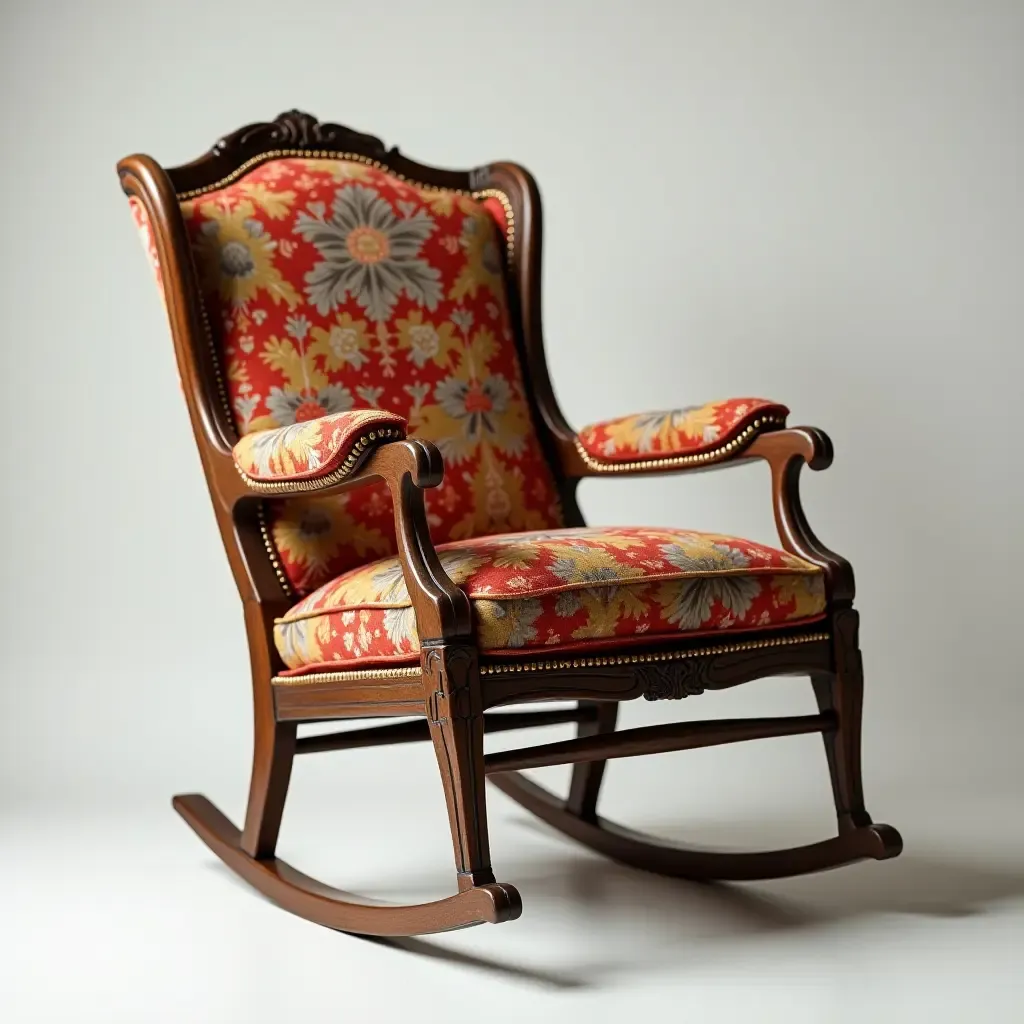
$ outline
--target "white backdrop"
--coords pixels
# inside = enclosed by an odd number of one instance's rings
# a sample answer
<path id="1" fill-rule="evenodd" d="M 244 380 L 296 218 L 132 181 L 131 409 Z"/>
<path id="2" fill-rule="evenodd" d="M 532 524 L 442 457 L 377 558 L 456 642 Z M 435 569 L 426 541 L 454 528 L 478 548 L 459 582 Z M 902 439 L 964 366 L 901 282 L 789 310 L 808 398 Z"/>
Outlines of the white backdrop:
<path id="1" fill-rule="evenodd" d="M 376 134 L 423 162 L 462 167 L 512 157 L 535 171 L 545 200 L 544 315 L 551 367 L 561 405 L 575 425 L 622 413 L 753 392 L 790 403 L 794 422 L 825 427 L 838 450 L 832 470 L 805 478 L 806 505 L 817 532 L 856 566 L 867 671 L 866 766 L 870 809 L 895 824 L 915 793 L 997 794 L 1020 784 L 1019 582 L 1024 578 L 1020 444 L 1024 131 L 1024 5 L 1012 2 L 727 3 L 390 2 L 179 3 L 34 3 L 0 13 L 0 103 L 3 107 L 2 373 L 4 558 L 0 768 L 6 801 L 163 803 L 173 790 L 203 788 L 240 815 L 249 755 L 249 686 L 240 606 L 223 556 L 177 385 L 167 327 L 113 169 L 119 156 L 144 150 L 168 165 L 191 159 L 227 130 L 295 106 Z M 700 769 L 709 800 L 823 798 L 827 787 L 818 743 L 795 741 L 614 767 L 607 799 L 674 808 L 668 795 Z M 773 539 L 766 471 L 755 467 L 717 474 L 583 485 L 582 504 L 592 522 L 691 525 Z M 628 708 L 626 720 L 809 707 L 809 687 L 792 679 L 684 705 Z M 382 795 L 415 755 L 363 752 L 360 769 Z M 318 786 L 341 785 L 334 769 L 319 767 L 300 777 Z"/>

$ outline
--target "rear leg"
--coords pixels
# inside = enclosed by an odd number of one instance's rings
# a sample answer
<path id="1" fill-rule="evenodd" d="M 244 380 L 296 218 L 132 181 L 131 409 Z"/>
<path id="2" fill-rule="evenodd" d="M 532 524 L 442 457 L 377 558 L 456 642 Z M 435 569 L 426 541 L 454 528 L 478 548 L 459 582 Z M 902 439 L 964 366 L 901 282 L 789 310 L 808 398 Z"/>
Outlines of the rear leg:
<path id="1" fill-rule="evenodd" d="M 576 763 L 573 767 L 569 793 L 565 806 L 567 811 L 587 821 L 596 821 L 597 803 L 607 760 Z M 592 701 L 580 700 L 579 705 L 581 710 L 588 707 L 593 708 L 596 714 L 593 719 L 579 723 L 577 730 L 577 737 L 589 737 L 614 732 L 617 724 L 618 701 Z"/>
<path id="2" fill-rule="evenodd" d="M 296 724 L 258 717 L 255 730 L 253 764 L 244 830 L 240 840 L 240 847 L 249 856 L 259 860 L 274 858 L 295 753 L 297 729 Z"/>

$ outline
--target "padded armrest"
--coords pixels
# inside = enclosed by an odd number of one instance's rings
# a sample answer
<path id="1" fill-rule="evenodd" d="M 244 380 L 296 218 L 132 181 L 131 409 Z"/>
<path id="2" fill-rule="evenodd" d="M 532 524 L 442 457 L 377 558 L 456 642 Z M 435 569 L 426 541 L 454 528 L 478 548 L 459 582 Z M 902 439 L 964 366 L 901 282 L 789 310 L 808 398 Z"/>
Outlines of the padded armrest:
<path id="1" fill-rule="evenodd" d="M 789 411 L 786 406 L 759 398 L 735 398 L 674 410 L 641 413 L 601 422 L 582 429 L 574 440 L 577 450 L 589 468 L 599 472 L 620 472 L 682 468 L 689 465 L 723 460 L 734 456 L 760 433 L 783 427 Z"/>
<path id="2" fill-rule="evenodd" d="M 245 480 L 254 485 L 287 485 L 301 482 L 323 484 L 333 483 L 352 472 L 364 456 L 376 443 L 400 439 L 405 436 L 406 421 L 399 415 L 376 409 L 361 409 L 336 413 L 274 429 L 253 432 L 241 438 L 233 448 L 232 455 L 236 467 Z"/>

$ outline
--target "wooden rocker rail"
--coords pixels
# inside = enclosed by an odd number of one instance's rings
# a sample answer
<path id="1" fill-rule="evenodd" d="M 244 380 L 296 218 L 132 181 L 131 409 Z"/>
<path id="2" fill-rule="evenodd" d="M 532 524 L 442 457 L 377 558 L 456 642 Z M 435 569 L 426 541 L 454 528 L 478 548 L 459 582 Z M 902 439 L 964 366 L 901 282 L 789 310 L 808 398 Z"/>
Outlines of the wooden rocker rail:
<path id="1" fill-rule="evenodd" d="M 416 905 L 394 905 L 334 889 L 298 871 L 277 857 L 261 859 L 250 856 L 242 847 L 242 833 L 206 797 L 197 794 L 175 796 L 172 805 L 202 840 L 225 864 L 275 903 L 303 918 L 334 929 L 379 936 L 401 936 L 449 931 L 484 923 L 499 923 L 519 918 L 523 909 L 518 891 L 512 885 L 493 883 L 473 887 L 448 898 Z"/>
<path id="2" fill-rule="evenodd" d="M 564 800 L 515 771 L 496 775 L 490 780 L 497 788 L 552 827 L 588 847 L 626 865 L 666 876 L 702 881 L 746 881 L 787 877 L 829 869 L 865 859 L 883 860 L 897 856 L 902 851 L 902 840 L 898 832 L 889 825 L 873 824 L 844 831 L 825 841 L 793 848 L 754 852 L 735 852 L 691 849 L 671 844 L 631 831 L 601 817 L 586 818 L 568 811 Z"/>

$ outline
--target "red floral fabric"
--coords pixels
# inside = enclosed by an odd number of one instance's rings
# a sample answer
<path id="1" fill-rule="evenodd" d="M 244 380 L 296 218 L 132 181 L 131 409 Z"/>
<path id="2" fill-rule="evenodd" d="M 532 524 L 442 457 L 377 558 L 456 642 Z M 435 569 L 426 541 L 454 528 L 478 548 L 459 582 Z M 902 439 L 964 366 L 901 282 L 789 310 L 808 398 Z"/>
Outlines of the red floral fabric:
<path id="1" fill-rule="evenodd" d="M 129 207 L 152 270 L 162 299 L 164 298 L 164 291 L 160 263 L 154 237 L 148 215 L 141 201 L 135 196 L 130 196 L 129 201 Z"/>
<path id="2" fill-rule="evenodd" d="M 586 427 L 579 432 L 577 442 L 585 454 L 596 460 L 616 463 L 643 461 L 676 456 L 692 456 L 718 449 L 737 438 L 757 421 L 763 419 L 781 426 L 789 412 L 786 406 L 759 398 L 736 398 L 679 409 L 636 414 L 602 422 Z"/>
<path id="3" fill-rule="evenodd" d="M 556 527 L 562 523 L 555 484 L 533 429 L 509 321 L 501 255 L 503 243 L 493 216 L 478 199 L 448 191 L 422 188 L 364 164 L 333 159 L 284 158 L 263 163 L 229 185 L 183 202 L 182 208 L 211 322 L 221 349 L 233 413 L 240 434 L 286 426 L 361 406 L 395 413 L 407 421 L 410 434 L 437 442 L 445 458 L 445 482 L 426 496 L 432 536 L 437 543 L 498 532 Z M 302 594 L 358 564 L 396 551 L 390 498 L 377 483 L 337 497 L 297 499 L 271 504 L 271 533 L 290 584 Z"/>
<path id="4" fill-rule="evenodd" d="M 364 437 L 371 443 L 404 436 L 405 421 L 399 415 L 376 410 L 353 410 L 328 415 L 278 428 L 250 433 L 241 438 L 232 451 L 235 464 L 246 476 L 257 481 L 276 482 L 307 480 L 325 476 L 342 466 L 350 455 L 355 455 L 354 446 Z"/>
<path id="5" fill-rule="evenodd" d="M 763 628 L 814 620 L 825 612 L 824 577 L 819 568 L 791 554 L 739 538 L 680 530 L 633 528 L 581 528 L 480 538 L 439 546 L 438 553 L 446 572 L 472 599 L 479 648 L 493 653 L 619 645 L 624 642 Z M 392 556 L 346 573 L 304 598 L 275 624 L 275 643 L 290 670 L 308 671 L 415 661 L 419 648 L 414 613 L 398 559 Z"/>

